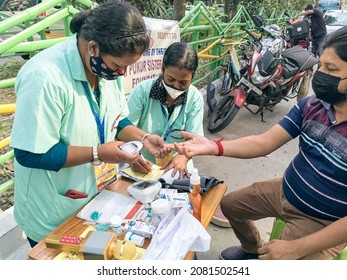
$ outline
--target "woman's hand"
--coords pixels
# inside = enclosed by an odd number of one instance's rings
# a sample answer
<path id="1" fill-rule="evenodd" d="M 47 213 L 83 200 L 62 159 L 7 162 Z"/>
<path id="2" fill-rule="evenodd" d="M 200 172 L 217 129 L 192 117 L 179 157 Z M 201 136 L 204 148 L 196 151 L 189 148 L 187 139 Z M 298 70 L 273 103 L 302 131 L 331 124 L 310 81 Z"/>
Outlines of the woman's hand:
<path id="1" fill-rule="evenodd" d="M 157 135 L 153 134 L 149 134 L 145 139 L 143 143 L 145 149 L 157 158 L 164 158 L 169 154 L 170 150 L 167 148 L 163 139 Z"/>
<path id="2" fill-rule="evenodd" d="M 101 145 L 98 147 L 99 157 L 100 160 L 106 163 L 121 163 L 121 162 L 130 164 L 134 162 L 144 162 L 144 161 L 141 156 L 137 153 L 131 155 L 128 153 L 123 151 L 118 147 L 124 144 L 124 142 L 120 141 L 111 141 Z"/>
<path id="3" fill-rule="evenodd" d="M 185 174 L 189 177 L 190 175 L 187 169 L 187 163 L 189 160 L 186 156 L 177 154 L 170 160 L 161 167 L 161 169 L 165 169 L 164 173 L 165 173 L 171 169 L 173 169 L 171 176 L 174 177 L 177 172 L 179 172 L 181 180 L 182 179 L 183 179 Z"/>
<path id="4" fill-rule="evenodd" d="M 136 161 L 132 163 L 131 163 L 130 167 L 131 166 L 132 171 L 140 173 L 145 174 L 149 173 L 152 169 L 152 165 L 154 164 L 148 160 L 147 160 L 142 156 L 140 157 L 143 158 L 139 161 Z"/>

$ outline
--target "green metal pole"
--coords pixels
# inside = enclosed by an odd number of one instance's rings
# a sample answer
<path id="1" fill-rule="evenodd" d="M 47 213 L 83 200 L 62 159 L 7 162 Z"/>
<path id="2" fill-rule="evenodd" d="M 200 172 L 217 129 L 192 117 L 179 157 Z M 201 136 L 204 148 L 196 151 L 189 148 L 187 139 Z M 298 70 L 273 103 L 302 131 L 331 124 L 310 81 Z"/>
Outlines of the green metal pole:
<path id="1" fill-rule="evenodd" d="M 27 9 L 8 18 L 1 22 L 0 29 L 0 33 L 4 33 L 7 30 L 18 24 L 20 24 L 26 21 L 36 17 L 42 13 L 52 8 L 55 6 L 64 2 L 66 2 L 62 0 L 52 0 L 48 1 L 45 1 L 39 4 Z"/>
<path id="2" fill-rule="evenodd" d="M 0 185 L 0 194 L 13 187 L 14 185 L 14 179 L 11 179 L 6 182 Z"/>
<path id="3" fill-rule="evenodd" d="M 1 80 L 0 83 L 0 88 L 6 88 L 12 86 L 16 85 L 15 84 L 15 78 L 10 78 L 12 79 Z"/>
<path id="4" fill-rule="evenodd" d="M 31 52 L 43 49 L 45 49 L 54 45 L 61 42 L 65 41 L 71 37 L 60 37 L 62 38 L 57 38 L 41 40 L 37 41 L 29 42 L 23 42 L 11 48 L 4 52 L 4 54 L 9 53 Z"/>
<path id="5" fill-rule="evenodd" d="M 0 156 L 0 164 L 4 163 L 4 162 L 13 158 L 14 156 L 14 151 L 12 150 L 8 152 L 3 155 Z"/>
<path id="6" fill-rule="evenodd" d="M 204 5 L 201 1 L 196 1 L 194 0 L 194 4 L 198 9 L 199 7 L 199 11 L 197 12 L 197 16 L 195 16 L 193 23 L 194 27 L 195 26 L 199 25 L 200 11 L 201 6 L 205 6 Z M 199 32 L 193 32 L 192 39 L 194 41 L 198 41 L 199 39 Z M 197 46 L 195 46 L 195 50 L 198 51 Z"/>
<path id="7" fill-rule="evenodd" d="M 13 47 L 39 31 L 44 29 L 54 23 L 62 19 L 68 15 L 69 13 L 67 8 L 63 8 L 65 9 L 60 10 L 41 21 L 36 23 L 25 30 L 24 30 L 20 32 L 16 35 L 7 39 L 0 43 L 0 54 L 3 53 L 8 50 L 8 49 Z"/>

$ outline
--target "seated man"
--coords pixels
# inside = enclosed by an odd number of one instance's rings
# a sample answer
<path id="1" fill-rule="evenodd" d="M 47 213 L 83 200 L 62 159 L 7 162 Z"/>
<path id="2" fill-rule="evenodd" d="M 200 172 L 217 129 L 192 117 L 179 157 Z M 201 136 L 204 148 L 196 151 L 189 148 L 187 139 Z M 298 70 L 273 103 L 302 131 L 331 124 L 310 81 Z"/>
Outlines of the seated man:
<path id="1" fill-rule="evenodd" d="M 248 187 L 228 193 L 221 202 L 221 209 L 229 221 L 241 245 L 227 248 L 221 252 L 220 258 L 227 260 L 258 258 L 263 259 L 331 259 L 338 255 L 346 246 L 347 238 L 347 77 L 347 26 L 328 36 L 320 61 L 321 66 L 315 73 L 311 84 L 315 94 L 300 100 L 280 122 L 262 134 L 249 136 L 229 141 L 211 140 L 182 131 L 182 136 L 191 140 L 174 145 L 179 153 L 189 157 L 197 155 L 213 155 L 240 158 L 253 158 L 267 155 L 296 137 L 300 137 L 299 151 L 284 173 L 283 177 L 255 183 Z M 253 221 L 267 217 L 279 217 L 286 222 L 279 239 L 264 243 Z"/>

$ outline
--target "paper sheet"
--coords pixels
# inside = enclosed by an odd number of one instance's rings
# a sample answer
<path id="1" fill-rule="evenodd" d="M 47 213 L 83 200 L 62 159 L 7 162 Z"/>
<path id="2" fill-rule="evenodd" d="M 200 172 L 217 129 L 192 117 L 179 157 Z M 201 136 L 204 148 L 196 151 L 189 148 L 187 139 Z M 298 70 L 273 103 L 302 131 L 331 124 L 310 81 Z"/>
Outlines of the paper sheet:
<path id="1" fill-rule="evenodd" d="M 166 183 L 171 184 L 172 184 L 173 181 L 179 178 L 179 172 L 175 172 L 177 173 L 173 176 L 171 175 L 173 170 L 174 169 L 171 169 L 165 173 L 161 176 L 161 180 L 162 178 Z"/>
<path id="2" fill-rule="evenodd" d="M 94 198 L 76 215 L 79 218 L 84 219 L 91 222 L 96 222 L 102 224 L 110 224 L 111 217 L 115 215 L 119 215 L 123 220 L 131 212 L 138 212 L 133 210 L 136 208 L 138 209 L 141 207 L 142 203 L 139 202 L 134 198 L 130 196 L 106 190 L 104 190 Z M 96 212 L 100 215 L 97 221 L 94 220 L 90 217 Z"/>
<path id="3" fill-rule="evenodd" d="M 140 173 L 132 171 L 130 167 L 122 170 L 119 172 L 119 176 L 120 175 L 135 181 L 144 180 L 158 180 L 164 173 L 164 169 L 162 170 L 161 171 L 160 166 L 154 164 L 152 165 L 152 169 L 149 173 L 145 174 Z"/>

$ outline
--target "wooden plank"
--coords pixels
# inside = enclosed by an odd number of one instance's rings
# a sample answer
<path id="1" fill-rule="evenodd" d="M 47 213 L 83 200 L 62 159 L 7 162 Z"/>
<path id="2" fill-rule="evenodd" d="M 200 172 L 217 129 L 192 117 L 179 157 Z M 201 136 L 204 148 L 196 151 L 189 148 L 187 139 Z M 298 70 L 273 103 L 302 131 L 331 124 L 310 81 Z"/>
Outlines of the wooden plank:
<path id="1" fill-rule="evenodd" d="M 226 191 L 228 187 L 224 184 L 220 184 L 209 190 L 209 192 L 203 195 L 202 212 L 202 217 L 201 221 L 202 225 L 206 228 L 209 224 L 212 218 L 214 213 Z M 67 220 L 50 234 L 51 235 L 63 236 L 64 235 L 72 235 L 79 236 L 86 230 L 88 226 L 83 224 L 84 220 L 76 218 L 76 214 L 81 210 L 79 210 Z M 49 260 L 53 259 L 61 252 L 60 250 L 47 248 L 43 240 L 34 247 L 34 248 L 29 251 L 28 255 L 30 259 L 37 260 Z M 127 186 L 134 182 L 127 179 L 122 178 L 111 185 L 106 189 L 113 191 L 129 195 L 127 191 Z M 186 260 L 194 258 L 194 252 L 189 252 L 185 258 Z M 146 238 L 145 246 L 144 244 L 143 248 L 147 248 L 149 244 L 150 240 Z M 120 235 L 119 239 L 123 239 L 125 237 Z"/>

